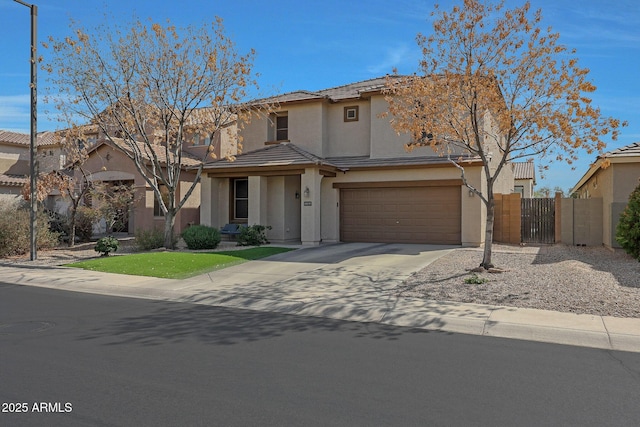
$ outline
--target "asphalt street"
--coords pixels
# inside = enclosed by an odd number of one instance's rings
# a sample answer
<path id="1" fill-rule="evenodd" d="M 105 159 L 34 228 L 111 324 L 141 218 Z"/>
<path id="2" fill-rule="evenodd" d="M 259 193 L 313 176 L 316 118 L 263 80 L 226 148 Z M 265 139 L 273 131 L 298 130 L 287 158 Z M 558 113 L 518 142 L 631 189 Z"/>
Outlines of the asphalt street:
<path id="1" fill-rule="evenodd" d="M 162 426 L 166 425 L 247 426 L 308 426 L 517 425 L 636 426 L 640 417 L 640 354 L 634 353 L 410 329 L 400 327 L 169 302 L 113 297 L 14 285 L 0 284 L 0 426 Z"/>

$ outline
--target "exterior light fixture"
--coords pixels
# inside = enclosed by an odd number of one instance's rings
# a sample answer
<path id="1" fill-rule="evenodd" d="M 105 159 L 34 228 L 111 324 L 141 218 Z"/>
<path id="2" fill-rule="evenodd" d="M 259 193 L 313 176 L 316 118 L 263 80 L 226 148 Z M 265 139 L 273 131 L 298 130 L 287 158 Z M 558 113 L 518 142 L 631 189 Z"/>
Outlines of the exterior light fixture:
<path id="1" fill-rule="evenodd" d="M 304 195 L 306 198 L 310 197 L 310 191 L 308 187 L 306 187 L 304 191 Z"/>

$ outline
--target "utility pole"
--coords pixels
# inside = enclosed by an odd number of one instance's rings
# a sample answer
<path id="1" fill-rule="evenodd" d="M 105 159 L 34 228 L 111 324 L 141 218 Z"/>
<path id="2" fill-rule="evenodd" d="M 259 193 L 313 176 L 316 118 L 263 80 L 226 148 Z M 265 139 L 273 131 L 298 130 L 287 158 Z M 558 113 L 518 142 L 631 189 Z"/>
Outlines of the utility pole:
<path id="1" fill-rule="evenodd" d="M 37 259 L 37 178 L 38 171 L 37 150 L 37 6 L 33 4 L 29 4 L 21 0 L 13 0 L 29 8 L 31 13 L 31 52 L 30 61 L 31 65 L 30 74 L 30 106 L 31 112 L 30 117 L 30 260 L 33 261 Z"/>

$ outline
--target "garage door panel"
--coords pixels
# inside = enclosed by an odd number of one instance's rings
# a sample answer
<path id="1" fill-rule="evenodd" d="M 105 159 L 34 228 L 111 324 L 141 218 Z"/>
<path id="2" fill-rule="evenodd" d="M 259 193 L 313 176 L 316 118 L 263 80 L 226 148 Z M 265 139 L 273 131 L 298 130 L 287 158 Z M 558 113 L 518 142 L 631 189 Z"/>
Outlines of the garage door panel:
<path id="1" fill-rule="evenodd" d="M 340 215 L 341 219 L 341 240 L 347 242 L 429 243 L 442 244 L 461 244 L 461 189 L 457 186 L 441 187 L 375 188 L 341 189 Z"/>

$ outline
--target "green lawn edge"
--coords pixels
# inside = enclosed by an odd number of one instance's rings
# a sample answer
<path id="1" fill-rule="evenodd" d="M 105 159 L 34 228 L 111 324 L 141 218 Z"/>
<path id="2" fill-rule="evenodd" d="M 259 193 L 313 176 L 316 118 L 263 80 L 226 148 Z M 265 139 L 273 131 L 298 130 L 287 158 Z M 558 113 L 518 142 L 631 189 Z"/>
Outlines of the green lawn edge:
<path id="1" fill-rule="evenodd" d="M 251 261 L 294 250 L 293 248 L 273 247 L 257 247 L 241 250 L 210 252 L 185 252 L 173 251 L 151 252 L 103 257 L 64 265 L 66 267 L 79 268 L 92 271 L 171 279 L 183 279 L 218 270 Z"/>

